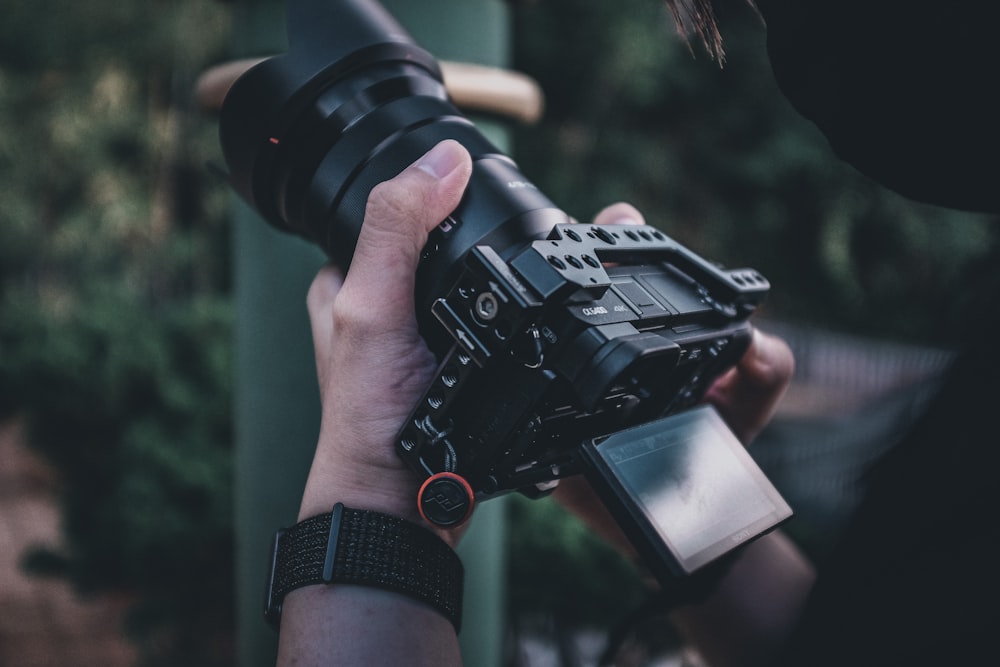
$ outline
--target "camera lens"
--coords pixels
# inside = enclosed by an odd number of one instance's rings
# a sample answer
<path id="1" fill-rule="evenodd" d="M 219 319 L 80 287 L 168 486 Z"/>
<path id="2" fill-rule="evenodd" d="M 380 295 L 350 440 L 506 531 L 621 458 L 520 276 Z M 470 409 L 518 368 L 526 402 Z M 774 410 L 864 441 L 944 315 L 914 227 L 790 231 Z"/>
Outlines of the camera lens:
<path id="1" fill-rule="evenodd" d="M 501 256 L 546 235 L 553 225 L 570 219 L 521 174 L 516 164 L 488 141 L 450 101 L 437 65 L 377 3 L 348 0 L 336 3 L 309 3 L 333 15 L 315 21 L 321 32 L 299 16 L 288 54 L 257 65 L 233 85 L 221 111 L 222 142 L 234 187 L 253 203 L 274 226 L 299 234 L 320 246 L 342 268 L 350 264 L 372 187 L 392 178 L 443 139 L 456 139 L 470 151 L 474 165 L 470 183 L 458 210 L 433 234 L 417 276 L 418 316 L 426 320 L 431 300 L 443 295 L 457 277 L 463 256 L 477 244 L 490 244 Z"/>

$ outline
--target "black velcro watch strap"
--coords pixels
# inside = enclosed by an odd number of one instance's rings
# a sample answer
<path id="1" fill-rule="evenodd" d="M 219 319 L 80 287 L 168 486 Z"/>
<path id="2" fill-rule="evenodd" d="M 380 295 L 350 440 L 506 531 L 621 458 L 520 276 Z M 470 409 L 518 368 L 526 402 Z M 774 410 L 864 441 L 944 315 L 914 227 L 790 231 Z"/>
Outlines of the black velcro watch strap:
<path id="1" fill-rule="evenodd" d="M 265 603 L 265 618 L 276 630 L 280 623 L 282 604 L 286 593 L 299 587 L 318 584 L 352 584 L 376 587 L 403 594 L 431 605 L 452 622 L 458 633 L 461 622 L 463 579 L 463 566 L 458 556 L 445 542 L 428 530 L 404 519 L 368 510 L 355 510 L 336 503 L 332 512 L 309 518 L 289 528 L 278 530 L 274 537 Z"/>

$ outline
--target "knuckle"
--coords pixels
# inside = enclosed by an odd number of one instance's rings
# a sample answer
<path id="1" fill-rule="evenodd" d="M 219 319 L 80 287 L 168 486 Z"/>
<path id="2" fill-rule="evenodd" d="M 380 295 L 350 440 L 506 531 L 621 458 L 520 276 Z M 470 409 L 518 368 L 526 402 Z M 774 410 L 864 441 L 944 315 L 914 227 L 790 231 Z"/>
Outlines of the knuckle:
<path id="1" fill-rule="evenodd" d="M 346 289 L 339 294 L 332 307 L 332 314 L 334 330 L 339 337 L 362 338 L 377 330 L 378 324 L 377 309 L 366 306 L 363 299 L 354 298 L 354 292 Z"/>
<path id="2" fill-rule="evenodd" d="M 398 222 L 410 218 L 415 211 L 419 211 L 419 205 L 413 188 L 406 187 L 397 180 L 380 183 L 371 190 L 366 205 L 366 218 L 381 221 L 385 220 Z"/>
<path id="3" fill-rule="evenodd" d="M 399 183 L 387 182 L 377 186 L 371 191 L 366 205 L 365 218 L 362 233 L 368 235 L 381 247 L 410 249 L 410 245 L 419 240 L 414 237 L 414 229 L 420 227 L 418 223 L 425 213 L 426 207 L 422 204 L 419 192 L 411 188 L 401 187 Z"/>

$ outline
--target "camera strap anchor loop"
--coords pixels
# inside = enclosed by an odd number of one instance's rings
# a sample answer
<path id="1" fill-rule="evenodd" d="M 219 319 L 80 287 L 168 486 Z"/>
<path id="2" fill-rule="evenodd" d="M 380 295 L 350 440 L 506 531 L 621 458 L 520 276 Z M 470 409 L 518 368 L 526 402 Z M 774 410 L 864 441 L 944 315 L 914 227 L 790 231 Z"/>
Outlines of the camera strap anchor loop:
<path id="1" fill-rule="evenodd" d="M 432 524 L 443 527 L 453 527 L 462 524 L 471 516 L 474 504 L 474 494 L 470 485 L 463 477 L 451 472 L 442 472 L 431 476 L 423 483 L 418 494 L 418 509 L 422 518 Z"/>

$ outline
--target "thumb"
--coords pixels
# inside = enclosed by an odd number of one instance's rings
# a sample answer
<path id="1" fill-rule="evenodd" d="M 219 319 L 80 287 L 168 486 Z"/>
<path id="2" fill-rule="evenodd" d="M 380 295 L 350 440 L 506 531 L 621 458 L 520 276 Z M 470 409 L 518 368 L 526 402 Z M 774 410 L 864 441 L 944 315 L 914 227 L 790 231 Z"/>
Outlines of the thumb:
<path id="1" fill-rule="evenodd" d="M 344 285 L 344 292 L 364 294 L 374 287 L 379 287 L 380 308 L 411 307 L 416 269 L 429 232 L 444 220 L 458 206 L 472 170 L 471 158 L 465 148 L 455 141 L 447 140 L 438 144 L 396 177 L 375 187 L 369 195 L 365 216 L 351 264 Z"/>

